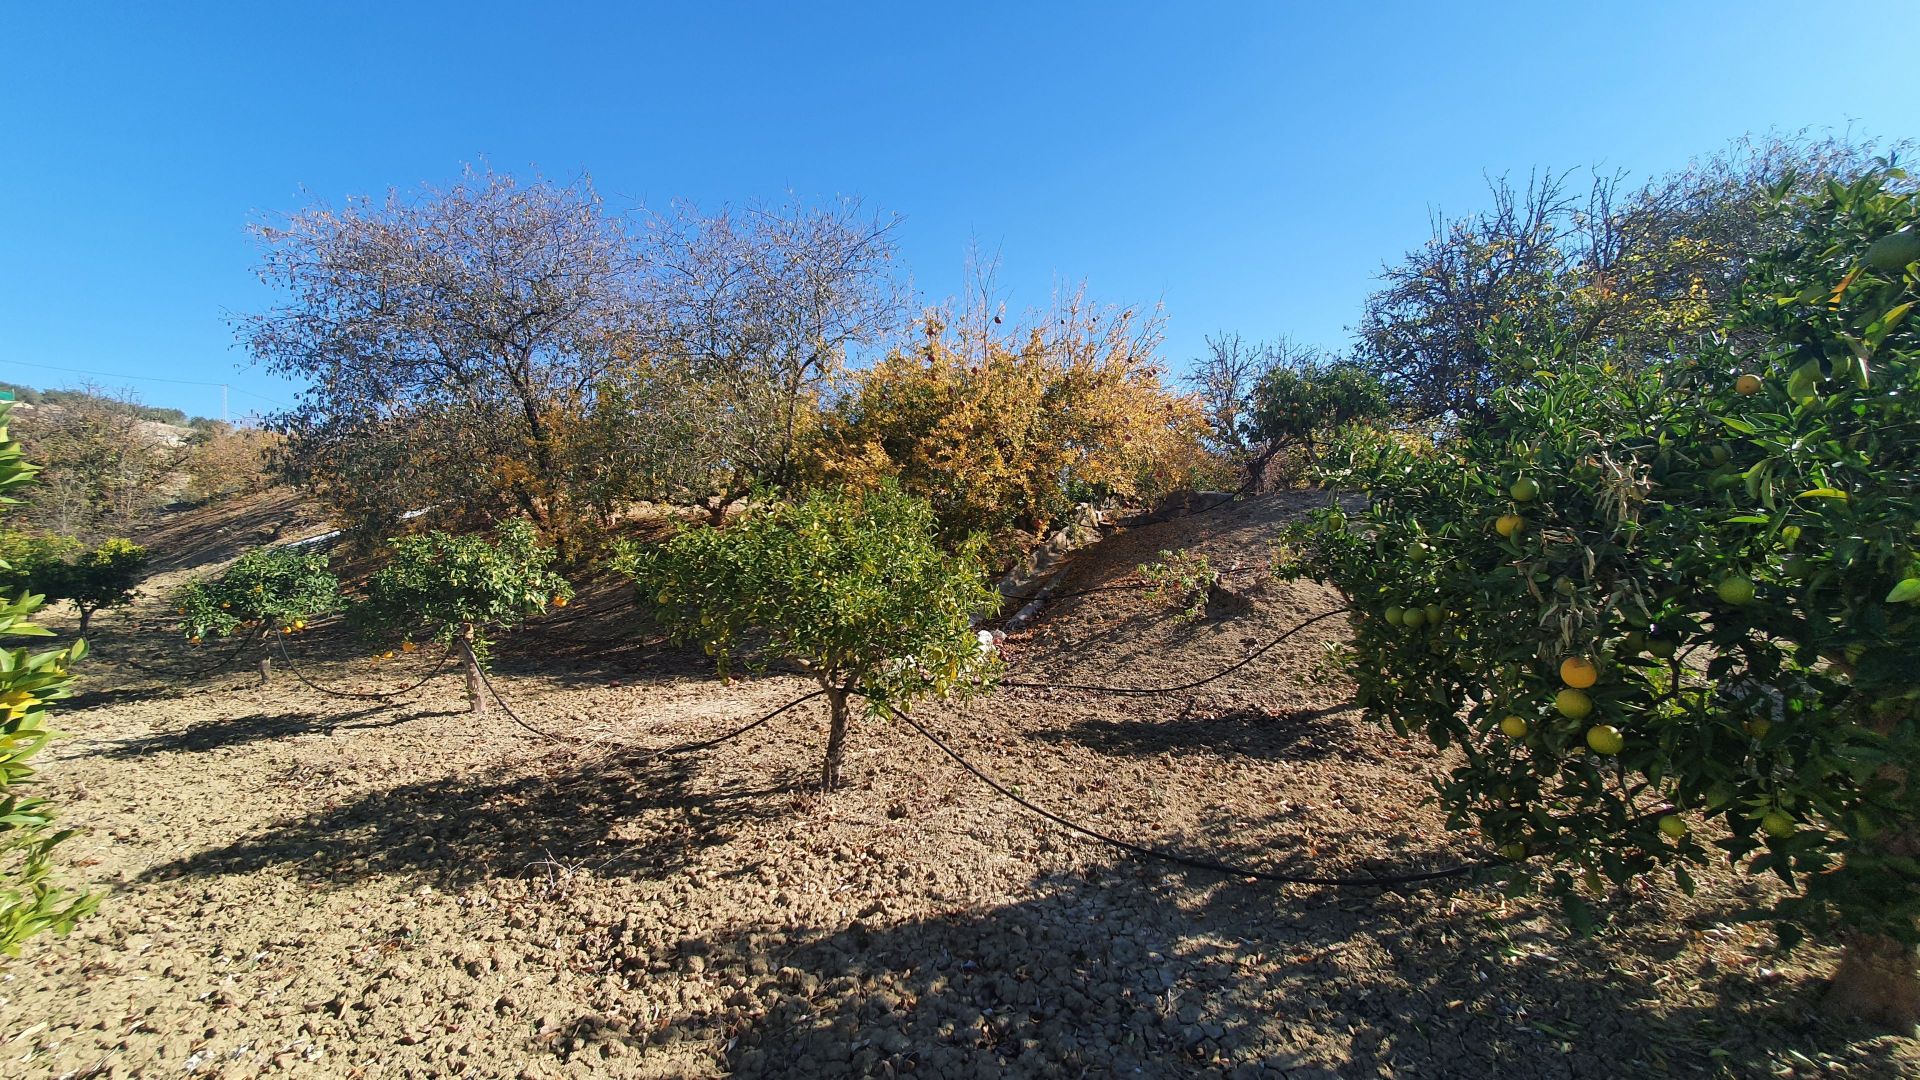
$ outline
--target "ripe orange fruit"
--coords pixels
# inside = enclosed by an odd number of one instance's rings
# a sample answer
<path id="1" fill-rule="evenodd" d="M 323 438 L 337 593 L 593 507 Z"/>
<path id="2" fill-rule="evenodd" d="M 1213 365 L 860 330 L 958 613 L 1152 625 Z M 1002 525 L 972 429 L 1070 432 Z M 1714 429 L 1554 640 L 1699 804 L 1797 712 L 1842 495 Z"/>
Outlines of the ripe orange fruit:
<path id="1" fill-rule="evenodd" d="M 1575 720 L 1583 719 L 1593 712 L 1593 704 L 1591 698 L 1581 690 L 1569 688 L 1557 693 L 1554 700 L 1555 707 L 1562 715 Z"/>
<path id="2" fill-rule="evenodd" d="M 561 596 L 555 596 L 550 603 L 556 608 L 563 608 L 567 606 L 569 602 L 568 598 Z"/>
<path id="3" fill-rule="evenodd" d="M 1580 656 L 1564 658 L 1559 668 L 1559 674 L 1562 680 L 1567 686 L 1577 689 L 1591 688 L 1597 681 L 1597 669 L 1590 659 Z"/>
<path id="4" fill-rule="evenodd" d="M 1757 374 L 1749 373 L 1744 373 L 1737 378 L 1735 385 L 1736 392 L 1744 396 L 1752 396 L 1759 393 L 1763 386 L 1763 381 Z"/>
<path id="5" fill-rule="evenodd" d="M 1517 715 L 1509 715 L 1501 721 L 1500 728 L 1503 733 L 1513 739 L 1520 739 L 1525 737 L 1529 730 L 1529 725 L 1525 719 Z"/>
<path id="6" fill-rule="evenodd" d="M 1504 538 L 1511 538 L 1523 530 L 1525 522 L 1521 516 L 1516 514 L 1506 514 L 1497 518 L 1494 524 L 1495 531 Z"/>
<path id="7" fill-rule="evenodd" d="M 411 653 L 417 649 L 417 644 L 409 640 L 402 643 L 401 647 L 401 651 Z"/>
<path id="8" fill-rule="evenodd" d="M 1586 741 L 1590 749 L 1599 754 L 1607 756 L 1618 755 L 1624 748 L 1625 743 L 1624 736 L 1617 728 L 1610 725 L 1595 725 L 1586 731 Z"/>

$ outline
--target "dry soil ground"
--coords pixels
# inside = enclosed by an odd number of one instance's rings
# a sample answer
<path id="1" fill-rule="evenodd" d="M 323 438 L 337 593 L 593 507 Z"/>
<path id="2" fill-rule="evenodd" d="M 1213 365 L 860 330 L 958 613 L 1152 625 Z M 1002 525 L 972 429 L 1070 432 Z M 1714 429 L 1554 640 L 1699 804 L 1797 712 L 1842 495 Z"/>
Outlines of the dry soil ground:
<path id="1" fill-rule="evenodd" d="M 1650 883 L 1610 898 L 1601 935 L 1572 940 L 1544 904 L 1505 900 L 1494 883 L 1467 878 L 1400 892 L 1272 886 L 1144 861 L 1066 833 L 996 796 L 897 723 L 864 722 L 855 735 L 846 790 L 825 798 L 812 792 L 822 717 L 801 709 L 705 754 L 647 759 L 635 750 L 722 731 L 808 689 L 782 676 L 720 685 L 693 659 L 628 633 L 613 589 L 502 648 L 500 690 L 527 722 L 584 743 L 550 743 L 499 717 L 469 718 L 453 676 L 392 701 L 339 698 L 284 677 L 263 688 L 241 667 L 191 681 L 131 669 L 128 658 L 176 672 L 209 656 L 162 644 L 163 590 L 259 531 L 236 520 L 225 535 L 176 523 L 198 554 L 173 560 L 140 610 L 103 616 L 98 656 L 43 770 L 83 834 L 64 850 L 68 872 L 105 893 L 100 912 L 68 939 L 35 941 L 0 977 L 0 1076 L 961 1076 L 1381 1076 L 1898 1075 L 1916 1070 L 1914 1043 L 1828 1026 L 1813 1007 L 1830 952 L 1774 956 L 1769 931 L 1727 921 L 1764 886 L 1710 872 L 1696 901 Z M 964 755 L 1042 805 L 1128 838 L 1285 870 L 1366 873 L 1439 867 L 1476 853 L 1420 803 L 1435 755 L 1364 723 L 1320 659 L 1343 629 L 1334 618 L 1203 689 L 1147 699 L 1012 689 L 922 715 Z M 1061 599 L 1009 653 L 1019 677 L 1160 686 L 1208 673 L 1337 600 L 1318 587 L 1265 584 L 1251 614 L 1189 626 L 1137 590 Z M 1275 525 L 1304 501 L 1282 496 L 1119 534 L 1080 558 L 1069 587 L 1119 580 L 1161 548 L 1200 547 L 1220 565 L 1261 563 Z M 409 682 L 434 653 L 372 668 L 340 631 L 294 643 L 315 681 L 364 692 Z"/>

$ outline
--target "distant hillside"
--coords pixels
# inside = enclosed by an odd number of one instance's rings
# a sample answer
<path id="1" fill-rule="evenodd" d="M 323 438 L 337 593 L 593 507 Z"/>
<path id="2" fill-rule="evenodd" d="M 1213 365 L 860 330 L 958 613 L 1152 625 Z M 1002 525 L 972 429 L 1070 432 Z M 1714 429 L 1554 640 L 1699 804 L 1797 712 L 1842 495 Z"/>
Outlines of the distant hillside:
<path id="1" fill-rule="evenodd" d="M 26 406 L 55 405 L 80 399 L 109 402 L 131 408 L 141 419 L 158 424 L 193 430 L 204 430 L 216 422 L 208 417 L 190 416 L 180 409 L 150 406 L 134 402 L 123 402 L 118 399 L 79 389 L 39 389 L 0 380 L 0 390 L 13 393 L 17 401 Z"/>

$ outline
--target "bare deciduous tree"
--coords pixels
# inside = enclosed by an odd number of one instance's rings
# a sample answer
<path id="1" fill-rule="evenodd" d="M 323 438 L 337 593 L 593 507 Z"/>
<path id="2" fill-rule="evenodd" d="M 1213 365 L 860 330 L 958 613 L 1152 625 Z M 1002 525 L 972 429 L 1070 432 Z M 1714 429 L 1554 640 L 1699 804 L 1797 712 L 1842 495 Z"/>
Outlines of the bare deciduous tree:
<path id="1" fill-rule="evenodd" d="M 310 383 L 297 409 L 280 418 L 293 473 L 317 485 L 338 507 L 371 524 L 433 501 L 445 515 L 523 513 L 563 537 L 568 509 L 561 477 L 560 424 L 586 402 L 635 324 L 636 258 L 620 220 L 607 214 L 586 178 L 562 187 L 542 180 L 522 186 L 507 175 L 469 170 L 457 185 L 407 198 L 395 191 L 380 202 L 356 198 L 340 210 L 320 204 L 254 230 L 264 249 L 261 280 L 289 294 L 282 306 L 239 321 L 238 333 L 258 363 Z"/>
<path id="2" fill-rule="evenodd" d="M 680 410 L 704 411 L 713 422 L 703 425 L 701 444 L 708 448 L 707 496 L 718 513 L 757 483 L 786 484 L 794 479 L 795 451 L 823 395 L 831 390 L 856 351 L 881 346 L 900 325 L 904 295 L 891 275 L 893 218 L 865 214 L 857 200 L 842 200 L 823 208 L 794 201 L 775 208 L 749 208 L 704 215 L 684 204 L 653 217 L 647 243 L 649 309 L 655 314 L 644 343 L 650 362 L 637 383 L 659 393 L 676 388 L 669 400 Z"/>

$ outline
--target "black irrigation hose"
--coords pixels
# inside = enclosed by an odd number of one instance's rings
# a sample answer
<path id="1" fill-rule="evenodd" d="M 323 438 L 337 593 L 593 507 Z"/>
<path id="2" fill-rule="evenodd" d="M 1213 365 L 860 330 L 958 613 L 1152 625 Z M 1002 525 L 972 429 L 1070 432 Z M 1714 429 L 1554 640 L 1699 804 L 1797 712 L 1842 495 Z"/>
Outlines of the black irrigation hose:
<path id="1" fill-rule="evenodd" d="M 643 761 L 658 757 L 695 752 L 717 746 L 755 730 L 785 712 L 826 692 L 821 688 L 790 701 L 746 724 L 714 738 L 678 744 L 645 752 L 637 760 Z M 556 743 L 580 743 L 580 739 L 552 734 L 529 723 L 518 715 L 498 692 L 484 668 L 477 668 L 486 690 L 514 723 L 529 732 Z"/>
<path id="2" fill-rule="evenodd" d="M 276 635 L 274 639 L 289 671 L 300 681 L 316 691 L 336 697 L 365 700 L 385 700 L 401 696 L 412 692 L 439 675 L 453 655 L 455 649 L 450 645 L 442 656 L 425 675 L 411 684 L 398 690 L 379 692 L 362 692 L 342 690 L 321 685 L 306 675 L 294 661 L 282 637 Z"/>
<path id="3" fill-rule="evenodd" d="M 1347 612 L 1352 609 L 1342 607 L 1313 616 L 1298 624 L 1251 652 L 1244 658 L 1215 673 L 1187 683 L 1164 687 L 1122 687 L 1090 684 L 1029 682 L 1013 680 L 1002 680 L 996 684 L 1003 688 L 1039 690 L 1044 689 L 1064 689 L 1095 693 L 1146 696 L 1183 692 L 1210 683 L 1246 666 L 1305 628 L 1319 621 Z"/>
<path id="4" fill-rule="evenodd" d="M 1437 870 L 1391 875 L 1358 877 L 1299 875 L 1216 861 L 1143 845 L 1112 836 L 1075 822 L 1019 796 L 956 752 L 937 736 L 899 709 L 889 705 L 888 709 L 895 717 L 912 728 L 969 773 L 999 794 L 1028 810 L 1068 830 L 1136 855 L 1197 869 L 1277 883 L 1342 888 L 1388 888 L 1459 876 L 1497 864 L 1487 861 L 1460 864 Z"/>
<path id="5" fill-rule="evenodd" d="M 195 681 L 230 664 L 244 652 L 250 643 L 250 637 L 240 637 L 233 649 L 209 664 L 202 664 L 186 672 L 170 671 L 129 658 L 124 658 L 120 662 L 133 670 L 155 677 L 171 680 Z"/>

